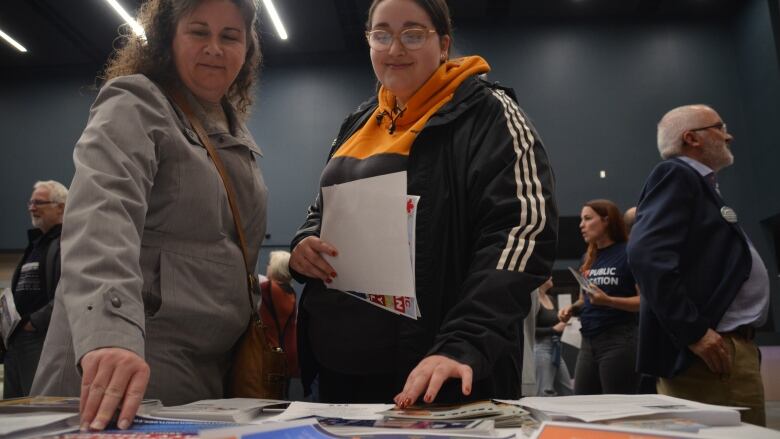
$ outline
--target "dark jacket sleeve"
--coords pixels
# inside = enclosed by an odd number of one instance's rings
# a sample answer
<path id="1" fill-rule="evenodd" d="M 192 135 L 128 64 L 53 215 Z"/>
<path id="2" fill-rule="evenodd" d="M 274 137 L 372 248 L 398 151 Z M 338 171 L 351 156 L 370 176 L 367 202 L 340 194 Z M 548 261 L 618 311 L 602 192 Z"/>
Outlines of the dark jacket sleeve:
<path id="1" fill-rule="evenodd" d="M 687 294 L 681 275 L 682 266 L 681 259 L 698 198 L 702 196 L 698 177 L 695 173 L 672 161 L 665 161 L 656 166 L 649 177 L 643 190 L 637 210 L 638 214 L 627 249 L 630 267 L 639 285 L 642 298 L 642 306 L 648 306 L 678 347 L 684 348 L 700 339 L 710 326 Z"/>
<path id="2" fill-rule="evenodd" d="M 470 265 L 458 292 L 458 301 L 445 317 L 430 354 L 440 354 L 471 366 L 476 380 L 484 378 L 490 374 L 496 360 L 519 348 L 520 326 L 530 307 L 530 293 L 550 276 L 556 248 L 558 215 L 554 195 L 554 177 L 541 140 L 528 119 L 508 92 L 491 88 L 490 94 L 479 107 L 468 140 L 469 158 L 465 177 L 470 251 Z"/>
<path id="3" fill-rule="evenodd" d="M 292 252 L 298 244 L 304 239 L 311 236 L 319 237 L 321 228 L 321 221 L 322 217 L 321 208 L 321 198 L 319 192 L 314 201 L 309 207 L 307 211 L 307 216 L 302 226 L 300 226 L 293 239 L 290 246 L 290 251 Z M 309 282 L 310 278 L 296 271 L 290 266 L 289 270 L 293 278 L 300 283 L 304 283 Z"/>
<path id="4" fill-rule="evenodd" d="M 536 329 L 536 335 L 539 336 L 559 335 L 561 334 L 555 331 L 554 331 L 553 327 L 549 326 L 541 327 L 537 326 Z"/>
<path id="5" fill-rule="evenodd" d="M 47 304 L 38 310 L 29 315 L 29 320 L 38 332 L 45 333 L 48 329 L 53 309 L 55 291 L 59 281 L 61 269 L 60 265 L 60 247 L 57 243 L 57 249 L 52 261 L 53 265 L 52 278 L 52 285 L 46 285 L 49 300 Z M 53 241 L 50 245 L 56 245 Z"/>

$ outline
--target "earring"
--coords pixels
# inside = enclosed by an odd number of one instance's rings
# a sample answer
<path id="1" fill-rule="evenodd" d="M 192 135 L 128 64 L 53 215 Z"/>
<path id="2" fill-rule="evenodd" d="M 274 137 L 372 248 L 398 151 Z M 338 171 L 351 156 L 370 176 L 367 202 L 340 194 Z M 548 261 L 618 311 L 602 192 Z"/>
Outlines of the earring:
<path id="1" fill-rule="evenodd" d="M 442 53 L 440 57 L 440 59 L 441 63 L 442 63 L 446 62 L 447 58 L 447 54 L 446 53 Z"/>

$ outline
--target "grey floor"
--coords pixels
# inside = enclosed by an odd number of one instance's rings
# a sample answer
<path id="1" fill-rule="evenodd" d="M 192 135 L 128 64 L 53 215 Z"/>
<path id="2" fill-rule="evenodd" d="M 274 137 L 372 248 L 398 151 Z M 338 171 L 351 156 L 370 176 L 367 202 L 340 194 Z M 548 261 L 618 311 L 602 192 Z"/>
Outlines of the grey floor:
<path id="1" fill-rule="evenodd" d="M 777 430 L 780 430 L 780 401 L 766 401 L 766 411 L 767 427 Z"/>

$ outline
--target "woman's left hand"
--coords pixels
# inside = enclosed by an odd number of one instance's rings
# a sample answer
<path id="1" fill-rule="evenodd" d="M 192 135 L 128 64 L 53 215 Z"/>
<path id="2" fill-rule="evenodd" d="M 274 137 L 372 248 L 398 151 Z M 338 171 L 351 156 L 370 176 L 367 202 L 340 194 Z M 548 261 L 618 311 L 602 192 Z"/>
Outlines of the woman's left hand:
<path id="1" fill-rule="evenodd" d="M 607 306 L 611 306 L 611 296 L 607 295 L 602 289 L 595 285 L 591 284 L 592 292 L 588 292 L 589 297 L 590 301 L 593 305 Z"/>
<path id="2" fill-rule="evenodd" d="M 423 359 L 408 376 L 403 390 L 393 400 L 399 408 L 405 408 L 415 403 L 418 397 L 425 391 L 424 400 L 427 404 L 433 401 L 446 380 L 452 378 L 461 378 L 463 395 L 469 395 L 471 391 L 473 372 L 471 367 L 441 355 L 432 355 Z"/>

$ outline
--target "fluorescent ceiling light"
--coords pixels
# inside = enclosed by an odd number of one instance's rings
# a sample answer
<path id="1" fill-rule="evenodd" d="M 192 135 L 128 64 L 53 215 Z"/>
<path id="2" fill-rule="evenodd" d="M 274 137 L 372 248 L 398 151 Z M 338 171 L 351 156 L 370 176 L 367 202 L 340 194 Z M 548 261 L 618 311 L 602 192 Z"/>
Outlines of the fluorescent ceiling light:
<path id="1" fill-rule="evenodd" d="M 600 173 L 600 178 L 604 179 L 605 177 L 606 179 L 606 172 L 605 170 L 601 170 Z"/>
<path id="2" fill-rule="evenodd" d="M 263 0 L 264 5 L 268 12 L 279 36 L 283 40 L 287 40 L 288 36 L 283 24 L 272 1 L 273 0 Z"/>
<path id="3" fill-rule="evenodd" d="M 27 52 L 27 49 L 20 44 L 11 37 L 5 33 L 1 30 L 0 31 L 0 37 L 1 37 L 14 47 L 21 52 Z"/>
<path id="4" fill-rule="evenodd" d="M 128 25 L 130 25 L 134 33 L 145 40 L 145 33 L 143 29 L 125 10 L 116 0 L 105 0 L 121 17 Z"/>

